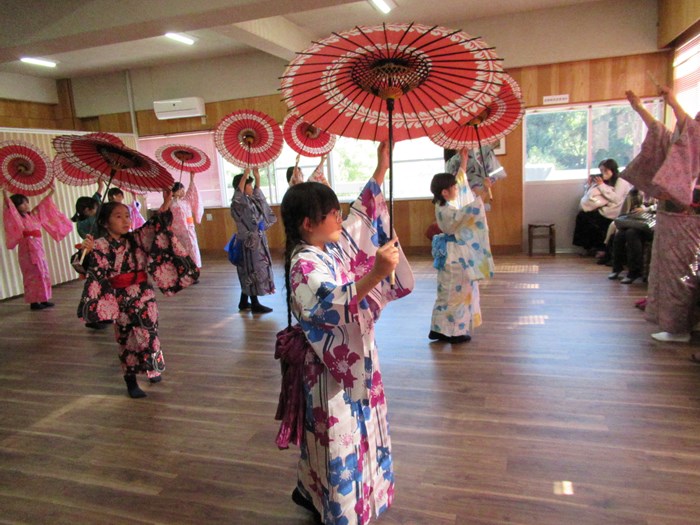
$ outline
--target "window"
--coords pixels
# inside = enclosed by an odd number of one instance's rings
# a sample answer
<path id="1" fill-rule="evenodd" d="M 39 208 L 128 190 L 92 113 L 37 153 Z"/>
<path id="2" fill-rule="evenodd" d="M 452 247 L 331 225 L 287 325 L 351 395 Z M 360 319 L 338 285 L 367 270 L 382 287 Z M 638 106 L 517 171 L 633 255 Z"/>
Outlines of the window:
<path id="1" fill-rule="evenodd" d="M 585 179 L 589 173 L 598 173 L 597 165 L 607 158 L 614 158 L 621 168 L 627 165 L 638 152 L 646 132 L 646 127 L 627 102 L 611 104 L 599 104 L 567 108 L 526 110 L 524 122 L 525 138 L 525 181 L 546 181 L 572 179 Z M 662 99 L 643 101 L 651 114 L 660 119 L 663 111 Z"/>
<path id="2" fill-rule="evenodd" d="M 395 144 L 393 155 L 394 189 L 394 198 L 431 198 L 429 187 L 432 175 L 444 170 L 443 150 L 425 137 Z M 326 176 L 341 202 L 350 202 L 357 197 L 376 167 L 376 153 L 378 144 L 374 142 L 338 137 L 324 168 Z M 280 204 L 288 186 L 286 178 L 287 168 L 295 165 L 297 154 L 285 143 L 281 154 L 274 164 L 260 170 L 261 176 L 261 186 L 270 204 Z M 222 168 L 222 188 L 225 188 L 225 201 L 229 204 L 233 195 L 232 180 L 235 175 L 244 171 L 219 156 L 219 161 Z M 315 169 L 320 159 L 301 156 L 299 166 L 307 179 Z M 385 182 L 385 191 L 388 195 L 388 173 Z"/>
<path id="3" fill-rule="evenodd" d="M 694 116 L 700 109 L 700 35 L 696 35 L 688 41 L 677 48 L 674 54 L 673 75 L 674 73 L 674 89 L 676 93 L 676 97 L 682 107 L 689 115 Z"/>

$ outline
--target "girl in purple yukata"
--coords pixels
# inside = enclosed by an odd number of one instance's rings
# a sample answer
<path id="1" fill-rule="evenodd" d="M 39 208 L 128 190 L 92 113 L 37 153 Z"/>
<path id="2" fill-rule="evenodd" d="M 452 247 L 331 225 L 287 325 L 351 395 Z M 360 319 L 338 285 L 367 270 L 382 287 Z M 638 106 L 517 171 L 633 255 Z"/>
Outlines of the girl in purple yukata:
<path id="1" fill-rule="evenodd" d="M 140 212 L 141 205 L 137 199 L 135 194 L 132 193 L 132 201 L 130 204 L 126 204 L 130 213 L 132 224 L 131 230 L 136 230 L 145 224 L 145 220 Z M 116 202 L 123 203 L 125 197 L 123 191 L 116 187 L 108 189 L 107 196 L 109 202 Z"/>
<path id="2" fill-rule="evenodd" d="M 691 339 L 691 332 L 700 330 L 696 308 L 700 294 L 700 112 L 693 118 L 683 110 L 670 87 L 660 87 L 659 91 L 673 111 L 676 119 L 676 129 L 672 132 L 650 114 L 634 92 L 627 90 L 626 95 L 631 106 L 649 128 L 640 152 L 625 169 L 621 175 L 641 191 L 659 200 L 657 211 L 645 315 L 647 320 L 658 324 L 660 330 L 650 336 L 657 341 L 688 343 Z M 692 359 L 700 363 L 700 354 L 692 354 Z"/>
<path id="3" fill-rule="evenodd" d="M 297 474 L 297 486 L 292 495 L 294 502 L 316 513 L 323 523 L 338 525 L 366 524 L 389 508 L 394 498 L 394 476 L 385 397 L 374 334 L 374 325 L 387 302 L 409 294 L 414 284 L 413 274 L 395 237 L 390 239 L 388 210 L 380 189 L 389 161 L 387 143 L 381 143 L 378 152 L 378 165 L 373 175 L 351 207 L 348 217 L 343 221 L 338 200 L 332 189 L 318 182 L 305 182 L 288 188 L 282 202 L 281 211 L 286 233 L 285 276 L 288 303 L 313 351 L 306 351 L 302 383 L 305 406 L 304 428 Z M 396 284 L 392 289 L 388 277 L 395 270 Z"/>
<path id="4" fill-rule="evenodd" d="M 23 278 L 24 298 L 32 310 L 40 310 L 55 306 L 50 300 L 52 296 L 51 278 L 42 242 L 41 228 L 44 228 L 54 240 L 59 241 L 66 237 L 72 230 L 72 223 L 64 214 L 60 212 L 51 198 L 54 190 L 52 189 L 37 206 L 30 210 L 29 200 L 25 195 L 15 194 L 9 197 L 4 196 L 4 207 L 3 214 L 6 244 L 7 249 L 18 247 L 18 259 Z"/>
<path id="5" fill-rule="evenodd" d="M 158 332 L 158 309 L 153 286 L 149 282 L 149 274 L 163 293 L 169 296 L 190 285 L 199 277 L 199 270 L 171 230 L 172 214 L 169 210 L 171 199 L 170 192 L 166 190 L 160 212 L 132 233 L 128 206 L 117 202 L 103 203 L 97 221 L 102 237 L 87 236 L 82 246 L 89 251 L 85 263 L 87 273 L 83 292 L 78 309 L 78 317 L 88 322 L 98 323 L 113 319 L 116 339 L 119 346 L 119 356 L 129 397 L 140 398 L 147 396 L 137 383 L 136 374 L 147 372 L 151 384 L 161 381 L 160 374 L 165 368 Z"/>
<path id="6" fill-rule="evenodd" d="M 198 190 L 194 182 L 194 172 L 191 172 L 189 185 L 186 191 L 183 184 L 179 182 L 175 183 L 172 189 L 173 200 L 171 206 L 173 217 L 172 229 L 180 242 L 187 250 L 190 256 L 194 261 L 198 268 L 201 268 L 202 262 L 195 227 L 195 222 L 200 224 L 203 214 L 203 207 L 200 200 Z"/>

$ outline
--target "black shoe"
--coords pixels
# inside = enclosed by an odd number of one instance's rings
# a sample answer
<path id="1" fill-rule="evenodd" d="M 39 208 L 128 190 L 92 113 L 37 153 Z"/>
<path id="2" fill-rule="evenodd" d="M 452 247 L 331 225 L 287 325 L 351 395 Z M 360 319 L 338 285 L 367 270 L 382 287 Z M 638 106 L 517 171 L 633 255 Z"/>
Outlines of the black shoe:
<path id="1" fill-rule="evenodd" d="M 253 304 L 251 307 L 251 311 L 254 313 L 268 313 L 273 311 L 271 307 L 267 307 L 259 303 L 257 304 Z"/>
<path id="2" fill-rule="evenodd" d="M 100 330 L 104 329 L 108 326 L 107 325 L 101 322 L 97 322 L 93 323 L 92 322 L 88 323 L 85 323 L 85 327 L 90 328 L 96 330 Z"/>
<path id="3" fill-rule="evenodd" d="M 130 397 L 135 399 L 147 397 L 147 395 L 139 386 L 136 379 L 136 375 L 125 375 L 124 379 L 127 385 L 128 393 Z"/>
<path id="4" fill-rule="evenodd" d="M 452 344 L 458 344 L 466 342 L 468 342 L 471 340 L 471 336 L 467 334 L 464 335 L 449 337 L 449 342 Z"/>
<path id="5" fill-rule="evenodd" d="M 428 338 L 432 340 L 449 341 L 450 339 L 451 338 L 441 333 L 431 330 L 429 333 Z"/>
<path id="6" fill-rule="evenodd" d="M 239 303 L 238 306 L 239 311 L 245 310 L 249 310 L 251 307 L 250 303 L 246 302 L 247 303 Z"/>
<path id="7" fill-rule="evenodd" d="M 160 375 L 152 377 L 151 377 L 148 379 L 150 383 L 154 384 L 158 383 L 162 381 L 162 376 Z"/>
<path id="8" fill-rule="evenodd" d="M 41 303 L 43 305 L 47 308 L 49 308 L 55 306 L 55 304 L 51 302 L 46 301 Z"/>
<path id="9" fill-rule="evenodd" d="M 312 501 L 305 498 L 301 493 L 298 488 L 295 488 L 291 496 L 294 503 L 310 511 L 315 515 L 318 520 L 320 520 L 320 514 L 315 507 Z"/>
<path id="10" fill-rule="evenodd" d="M 622 285 L 623 284 L 631 284 L 638 280 L 642 280 L 640 275 L 636 275 L 628 274 L 628 276 L 624 278 L 620 281 Z"/>
<path id="11" fill-rule="evenodd" d="M 42 310 L 48 307 L 42 303 L 36 302 L 30 304 L 30 309 L 33 310 Z"/>

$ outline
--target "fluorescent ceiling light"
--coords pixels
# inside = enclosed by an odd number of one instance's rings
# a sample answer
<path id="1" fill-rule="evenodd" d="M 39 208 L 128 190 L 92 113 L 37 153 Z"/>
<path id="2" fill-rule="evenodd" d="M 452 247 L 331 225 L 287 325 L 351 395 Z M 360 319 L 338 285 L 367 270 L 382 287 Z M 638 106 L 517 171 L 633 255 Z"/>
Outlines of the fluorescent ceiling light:
<path id="1" fill-rule="evenodd" d="M 44 59 L 35 58 L 29 57 L 24 57 L 20 59 L 22 62 L 41 66 L 54 68 L 57 64 L 56 62 Z"/>
<path id="2" fill-rule="evenodd" d="M 384 14 L 388 14 L 392 9 L 396 8 L 396 4 L 391 0 L 369 0 L 372 5 L 378 10 Z"/>
<path id="3" fill-rule="evenodd" d="M 187 45 L 192 45 L 195 43 L 195 39 L 185 35 L 177 33 L 166 33 L 165 36 L 171 39 Z"/>

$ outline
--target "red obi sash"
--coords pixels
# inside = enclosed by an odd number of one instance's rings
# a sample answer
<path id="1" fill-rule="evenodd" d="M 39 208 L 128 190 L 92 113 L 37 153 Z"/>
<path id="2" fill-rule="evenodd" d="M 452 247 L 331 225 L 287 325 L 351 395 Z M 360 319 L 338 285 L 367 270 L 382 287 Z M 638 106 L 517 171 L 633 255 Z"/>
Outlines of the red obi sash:
<path id="1" fill-rule="evenodd" d="M 23 236 L 26 237 L 41 237 L 41 231 L 39 230 L 24 230 L 23 232 Z"/>
<path id="2" fill-rule="evenodd" d="M 147 281 L 147 276 L 146 272 L 140 271 L 138 272 L 131 272 L 117 275 L 109 279 L 110 283 L 112 287 L 118 289 L 122 289 L 127 287 L 133 284 L 138 284 Z"/>

